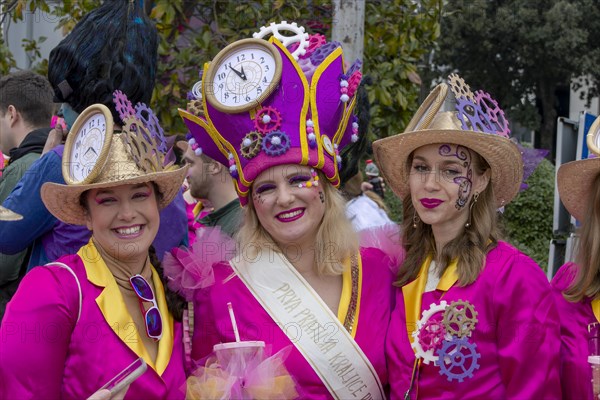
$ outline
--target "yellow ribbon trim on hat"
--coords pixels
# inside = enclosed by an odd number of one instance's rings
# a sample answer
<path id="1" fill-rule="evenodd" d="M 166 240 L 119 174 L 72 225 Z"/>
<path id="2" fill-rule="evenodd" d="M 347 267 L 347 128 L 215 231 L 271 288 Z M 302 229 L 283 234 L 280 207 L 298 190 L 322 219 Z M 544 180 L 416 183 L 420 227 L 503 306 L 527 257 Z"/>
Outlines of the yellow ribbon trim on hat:
<path id="1" fill-rule="evenodd" d="M 310 97 L 312 115 L 312 119 L 314 123 L 314 134 L 316 135 L 318 154 L 318 164 L 313 166 L 321 170 L 325 163 L 324 155 L 323 153 L 324 149 L 322 144 L 318 111 L 317 105 L 316 90 L 321 76 L 329 66 L 333 62 L 342 55 L 342 51 L 341 47 L 337 47 L 333 52 L 328 55 L 316 69 L 311 80 Z M 333 155 L 334 159 L 334 163 L 338 163 L 335 159 L 335 155 Z M 329 117 L 328 115 L 323 118 Z M 342 59 L 342 65 L 343 63 L 343 57 Z M 332 146 L 334 144 L 332 140 Z"/>
<path id="2" fill-rule="evenodd" d="M 595 298 L 597 299 L 592 300 L 591 304 L 593 312 L 597 321 L 600 322 L 600 298 Z"/>
<path id="3" fill-rule="evenodd" d="M 309 148 L 307 140 L 308 140 L 306 132 L 306 122 L 310 103 L 308 94 L 309 92 L 309 84 L 305 75 L 298 63 L 285 46 L 273 37 L 270 37 L 269 42 L 278 48 L 288 59 L 291 64 L 294 68 L 297 75 L 300 79 L 302 83 L 302 92 L 303 96 L 301 114 L 299 120 L 299 125 L 298 129 L 301 147 L 302 159 L 300 164 L 304 165 L 308 165 L 309 159 Z M 282 73 L 282 81 L 283 79 L 283 71 Z"/>
<path id="4" fill-rule="evenodd" d="M 174 320 L 168 309 L 162 283 L 155 269 L 151 266 L 157 304 L 163 319 L 163 333 L 158 345 L 158 351 L 156 361 L 152 360 L 142 341 L 139 331 L 135 327 L 133 320 L 128 311 L 122 295 L 114 278 L 91 239 L 89 243 L 81 247 L 77 254 L 83 262 L 88 280 L 93 284 L 104 288 L 103 292 L 95 299 L 106 321 L 119 337 L 137 356 L 142 357 L 160 376 L 164 372 L 170 360 L 174 342 L 173 330 Z"/>
<path id="5" fill-rule="evenodd" d="M 430 253 L 422 264 L 418 275 L 416 279 L 402 287 L 405 309 L 406 326 L 410 342 L 413 342 L 412 334 L 416 327 L 416 323 L 420 318 L 421 314 L 422 296 L 427 282 L 429 266 L 432 260 L 432 256 Z M 458 279 L 457 271 L 457 258 L 449 264 L 435 289 L 446 292 L 455 284 Z"/>

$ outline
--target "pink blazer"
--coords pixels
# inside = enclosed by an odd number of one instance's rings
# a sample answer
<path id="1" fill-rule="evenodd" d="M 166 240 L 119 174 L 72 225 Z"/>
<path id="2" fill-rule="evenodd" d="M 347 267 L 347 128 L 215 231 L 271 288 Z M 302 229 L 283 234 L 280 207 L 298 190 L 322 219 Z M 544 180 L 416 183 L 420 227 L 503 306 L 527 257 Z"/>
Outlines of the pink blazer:
<path id="1" fill-rule="evenodd" d="M 79 291 L 75 279 L 68 270 L 55 266 L 44 266 L 36 267 L 26 275 L 13 299 L 9 304 L 0 331 L 0 399 L 85 399 L 138 357 L 132 349 L 137 345 L 135 326 L 121 327 L 123 338 L 114 333 L 122 322 L 117 320 L 114 305 L 120 298 L 110 291 L 111 285 L 102 288 L 101 278 L 108 275 L 94 271 L 87 271 L 81 258 L 77 255 L 69 255 L 58 260 L 70 266 L 78 276 L 82 293 L 81 317 L 77 323 L 79 307 Z M 149 365 L 147 371 L 132 384 L 125 399 L 184 399 L 185 379 L 182 343 L 182 328 L 180 323 L 174 321 L 171 338 L 162 338 L 155 368 Z M 159 367 L 158 362 L 161 352 L 164 360 L 169 362 Z"/>

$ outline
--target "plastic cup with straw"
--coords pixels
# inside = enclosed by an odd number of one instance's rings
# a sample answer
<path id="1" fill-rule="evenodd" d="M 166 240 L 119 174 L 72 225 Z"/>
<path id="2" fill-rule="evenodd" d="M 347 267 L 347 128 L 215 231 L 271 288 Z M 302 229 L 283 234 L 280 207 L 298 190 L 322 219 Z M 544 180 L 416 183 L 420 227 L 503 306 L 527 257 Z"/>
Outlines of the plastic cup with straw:
<path id="1" fill-rule="evenodd" d="M 241 340 L 231 301 L 227 305 L 232 325 L 235 342 L 222 343 L 214 345 L 213 349 L 222 368 L 228 371 L 231 375 L 242 376 L 246 373 L 248 365 L 258 364 L 262 361 L 265 344 L 263 341 L 243 341 Z"/>

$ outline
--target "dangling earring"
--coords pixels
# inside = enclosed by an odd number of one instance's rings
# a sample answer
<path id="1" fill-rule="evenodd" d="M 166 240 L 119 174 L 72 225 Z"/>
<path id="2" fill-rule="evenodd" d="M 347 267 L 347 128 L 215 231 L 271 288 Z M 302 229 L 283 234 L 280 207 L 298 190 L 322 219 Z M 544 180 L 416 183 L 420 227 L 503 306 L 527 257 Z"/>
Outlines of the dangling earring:
<path id="1" fill-rule="evenodd" d="M 417 228 L 417 223 L 420 222 L 420 219 L 415 210 L 414 212 L 413 219 L 413 228 Z"/>
<path id="2" fill-rule="evenodd" d="M 469 228 L 471 226 L 472 218 L 472 209 L 474 205 L 478 200 L 479 194 L 478 192 L 475 192 L 473 196 L 473 198 L 469 208 L 469 217 L 467 223 L 465 224 L 465 228 Z"/>

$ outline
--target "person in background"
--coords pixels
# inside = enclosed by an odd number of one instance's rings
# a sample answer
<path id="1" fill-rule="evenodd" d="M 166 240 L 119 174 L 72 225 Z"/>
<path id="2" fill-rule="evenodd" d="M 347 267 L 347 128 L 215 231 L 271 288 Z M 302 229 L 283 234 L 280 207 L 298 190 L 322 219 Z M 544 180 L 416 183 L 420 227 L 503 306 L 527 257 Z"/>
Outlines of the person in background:
<path id="1" fill-rule="evenodd" d="M 142 10 L 140 2 L 121 0 L 109 0 L 82 18 L 73 29 L 50 53 L 48 71 L 49 80 L 54 90 L 55 101 L 62 103 L 60 112 L 69 130 L 79 113 L 92 104 L 103 104 L 108 107 L 115 121 L 119 121 L 119 112 L 126 106 L 113 103 L 113 91 L 120 90 L 134 103 L 150 103 L 156 75 L 158 36 L 155 26 Z M 88 242 L 91 233 L 82 226 L 65 224 L 53 216 L 45 207 L 39 194 L 41 186 L 46 182 L 63 183 L 61 159 L 64 148 L 62 144 L 48 152 L 32 165 L 2 205 L 24 216 L 21 221 L 0 224 L 0 252 L 11 254 L 22 251 L 29 246 L 33 246 L 28 266 L 28 270 L 37 265 L 42 265 L 63 255 L 72 253 Z M 168 207 L 161 211 L 162 223 L 154 243 L 158 257 L 162 259 L 164 252 L 183 243 L 187 243 L 185 206 L 182 195 L 178 195 Z M 134 110 L 145 118 L 149 118 L 144 108 Z"/>
<path id="2" fill-rule="evenodd" d="M 185 163 L 190 165 L 187 178 L 191 196 L 198 199 L 206 199 L 212 206 L 212 211 L 201 218 L 195 219 L 203 226 L 213 227 L 219 226 L 221 230 L 231 236 L 237 231 L 241 223 L 242 209 L 227 167 L 202 153 L 202 144 L 198 143 L 193 139 L 189 139 L 192 143 L 188 145 L 183 157 Z"/>
<path id="3" fill-rule="evenodd" d="M 165 208 L 178 194 L 187 169 L 172 167 L 161 150 L 165 138 L 135 114 L 126 114 L 130 107 L 121 111 L 119 122 L 105 124 L 110 147 L 101 153 L 88 176 L 88 183 L 72 183 L 78 179 L 69 168 L 63 171 L 66 184 L 47 182 L 42 187 L 41 196 L 47 208 L 55 217 L 68 224 L 83 225 L 93 233 L 91 239 L 74 254 L 62 256 L 55 262 L 36 267 L 26 275 L 7 309 L 0 331 L 0 375 L 3 383 L 0 387 L 0 398 L 83 399 L 93 394 L 120 371 L 140 357 L 147 363 L 149 369 L 129 386 L 125 399 L 185 399 L 185 381 L 182 330 L 183 299 L 165 288 L 166 278 L 152 246 L 160 224 L 159 210 Z M 81 133 L 79 129 L 68 138 L 67 147 L 73 149 Z M 137 157 L 137 152 L 143 146 L 156 156 L 152 159 Z M 76 162 L 72 152 L 65 151 L 62 161 L 68 164 Z M 115 92 L 115 99 L 122 104 L 129 102 L 121 92 Z M 151 135 L 147 138 L 130 127 L 144 127 Z M 29 333 L 38 328 L 38 335 Z"/>
<path id="4" fill-rule="evenodd" d="M 50 130 L 50 122 L 55 110 L 55 106 L 52 100 L 53 92 L 47 79 L 31 71 L 19 71 L 0 78 L 0 149 L 2 153 L 8 154 L 10 158 L 0 178 L 0 204 L 5 200 L 29 168 L 41 155 Z M 19 282 L 26 270 L 29 248 L 12 255 L 0 253 L 0 321 L 3 315 L 6 304 L 15 292 Z M 0 154 L 1 162 L 5 162 L 1 153 Z"/>
<path id="5" fill-rule="evenodd" d="M 356 175 L 346 182 L 341 189 L 348 202 L 346 206 L 346 215 L 351 222 L 356 231 L 383 226 L 390 224 L 395 224 L 389 217 L 387 208 L 382 198 L 371 190 L 363 190 L 364 179 L 360 170 Z"/>
<path id="6" fill-rule="evenodd" d="M 487 93 L 480 91 L 475 95 L 460 77 L 451 74 L 450 83 L 455 99 L 457 112 L 439 112 L 447 97 L 448 85 L 444 83 L 437 86 L 419 109 L 404 133 L 374 142 L 373 148 L 380 170 L 388 185 L 403 202 L 403 245 L 407 253 L 396 280 L 396 300 L 386 341 L 386 351 L 391 387 L 391 399 L 421 399 L 457 398 L 466 399 L 560 399 L 559 363 L 560 339 L 558 315 L 545 274 L 534 261 L 501 239 L 497 223 L 497 209 L 509 203 L 518 193 L 523 175 L 523 162 L 519 149 L 509 138 L 508 124 L 502 111 Z"/>
<path id="7" fill-rule="evenodd" d="M 368 183 L 372 186 L 368 189 L 371 190 L 378 195 L 381 199 L 385 199 L 385 195 L 384 191 L 385 185 L 382 178 L 380 176 L 378 167 L 374 164 L 372 160 L 368 159 L 370 160 L 366 160 L 365 173 L 367 175 Z"/>
<path id="8" fill-rule="evenodd" d="M 566 208 L 581 224 L 578 231 L 579 235 L 575 257 L 575 262 L 569 262 L 562 266 L 551 281 L 554 292 L 554 297 L 559 311 L 561 327 L 561 381 L 564 400 L 588 400 L 597 399 L 600 392 L 600 376 L 592 376 L 592 367 L 588 361 L 588 356 L 600 356 L 600 259 L 598 255 L 600 236 L 600 157 L 600 150 L 595 144 L 600 136 L 600 118 L 596 118 L 589 131 L 588 142 L 591 158 L 570 162 L 560 166 L 557 176 L 557 184 L 561 200 Z M 594 368 L 597 372 L 600 365 L 596 364 Z"/>

